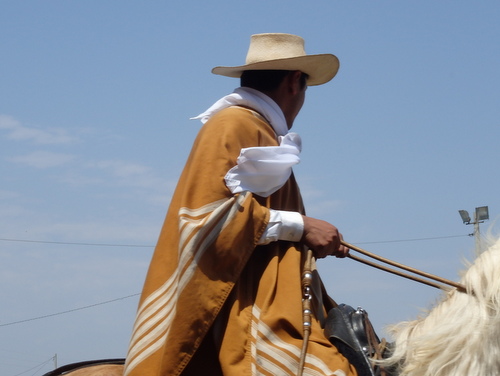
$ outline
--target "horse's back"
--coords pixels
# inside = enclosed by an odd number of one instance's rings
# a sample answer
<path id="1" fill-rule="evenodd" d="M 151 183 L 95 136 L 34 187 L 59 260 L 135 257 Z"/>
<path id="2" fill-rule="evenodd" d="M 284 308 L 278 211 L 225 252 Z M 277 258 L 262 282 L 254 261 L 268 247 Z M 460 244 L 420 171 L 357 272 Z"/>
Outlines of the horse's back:
<path id="1" fill-rule="evenodd" d="M 96 365 L 94 366 L 90 366 L 83 368 L 78 369 L 74 371 L 70 371 L 69 373 L 64 374 L 64 376 L 123 376 L 124 365 Z"/>
<path id="2" fill-rule="evenodd" d="M 44 376 L 123 376 L 125 359 L 122 358 L 118 359 L 109 359 L 85 361 L 65 365 L 45 374 Z"/>

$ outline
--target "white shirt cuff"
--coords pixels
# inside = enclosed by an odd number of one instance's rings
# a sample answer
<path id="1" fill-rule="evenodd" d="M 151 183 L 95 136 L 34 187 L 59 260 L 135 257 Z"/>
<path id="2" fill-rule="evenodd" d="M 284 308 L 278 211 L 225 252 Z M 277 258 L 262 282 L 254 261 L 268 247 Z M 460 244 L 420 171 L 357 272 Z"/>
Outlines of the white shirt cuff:
<path id="1" fill-rule="evenodd" d="M 301 214 L 297 212 L 276 210 L 270 209 L 270 219 L 268 224 L 257 245 L 264 245 L 274 241 L 282 240 L 296 242 L 300 241 L 303 235 L 304 225 L 303 219 Z"/>

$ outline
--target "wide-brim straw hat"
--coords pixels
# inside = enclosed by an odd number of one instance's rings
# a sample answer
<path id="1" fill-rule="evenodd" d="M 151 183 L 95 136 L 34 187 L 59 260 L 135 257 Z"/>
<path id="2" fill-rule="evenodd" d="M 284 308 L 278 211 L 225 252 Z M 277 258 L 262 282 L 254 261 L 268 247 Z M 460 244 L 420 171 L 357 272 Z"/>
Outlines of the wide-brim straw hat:
<path id="1" fill-rule="evenodd" d="M 326 54 L 306 55 L 304 47 L 304 39 L 295 35 L 280 33 L 266 33 L 260 34 L 252 35 L 245 65 L 231 67 L 219 66 L 212 69 L 212 73 L 224 76 L 239 78 L 243 71 L 252 70 L 288 70 L 293 71 L 298 70 L 305 73 L 309 76 L 307 83 L 310 86 L 323 84 L 331 80 L 336 74 L 339 68 L 339 60 L 334 54 Z"/>

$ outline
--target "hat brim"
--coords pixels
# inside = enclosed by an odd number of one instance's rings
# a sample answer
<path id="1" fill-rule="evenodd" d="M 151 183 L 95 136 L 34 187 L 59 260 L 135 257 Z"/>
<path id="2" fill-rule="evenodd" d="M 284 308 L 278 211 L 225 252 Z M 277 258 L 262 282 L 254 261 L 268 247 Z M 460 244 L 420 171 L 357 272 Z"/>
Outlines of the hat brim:
<path id="1" fill-rule="evenodd" d="M 219 66 L 212 69 L 212 73 L 219 75 L 236 78 L 241 77 L 242 71 L 253 70 L 298 70 L 305 73 L 309 76 L 307 83 L 310 86 L 320 85 L 329 81 L 337 74 L 339 67 L 339 60 L 335 55 L 329 54 L 320 54 L 316 55 L 307 55 L 298 57 L 263 61 L 255 63 L 232 67 Z"/>

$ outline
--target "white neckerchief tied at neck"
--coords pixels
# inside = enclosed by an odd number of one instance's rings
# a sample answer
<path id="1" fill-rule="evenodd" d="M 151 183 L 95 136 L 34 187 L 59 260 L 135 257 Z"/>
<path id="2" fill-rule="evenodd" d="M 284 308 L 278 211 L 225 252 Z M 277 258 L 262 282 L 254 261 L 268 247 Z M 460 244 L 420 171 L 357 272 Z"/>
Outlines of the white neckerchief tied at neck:
<path id="1" fill-rule="evenodd" d="M 253 109 L 258 112 L 267 119 L 278 136 L 283 136 L 288 133 L 288 129 L 285 117 L 282 110 L 274 100 L 260 91 L 246 87 L 239 87 L 232 93 L 221 98 L 203 113 L 191 119 L 200 119 L 203 124 L 212 116 L 219 111 L 231 106 L 245 106 Z"/>
<path id="2" fill-rule="evenodd" d="M 231 94 L 220 99 L 204 112 L 191 119 L 200 119 L 202 123 L 207 122 L 214 114 L 223 109 L 233 106 L 243 106 L 251 108 L 258 112 L 268 120 L 277 135 L 280 142 L 280 146 L 252 147 L 242 149 L 236 165 L 228 171 L 225 177 L 226 186 L 234 193 L 249 191 L 263 197 L 267 197 L 282 187 L 291 175 L 292 167 L 300 162 L 299 154 L 301 150 L 301 140 L 299 135 L 292 132 L 288 133 L 288 129 L 285 117 L 280 107 L 268 96 L 254 89 L 243 87 L 239 87 Z"/>

